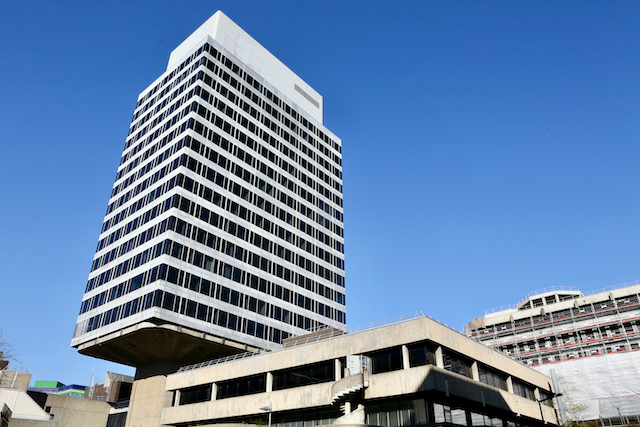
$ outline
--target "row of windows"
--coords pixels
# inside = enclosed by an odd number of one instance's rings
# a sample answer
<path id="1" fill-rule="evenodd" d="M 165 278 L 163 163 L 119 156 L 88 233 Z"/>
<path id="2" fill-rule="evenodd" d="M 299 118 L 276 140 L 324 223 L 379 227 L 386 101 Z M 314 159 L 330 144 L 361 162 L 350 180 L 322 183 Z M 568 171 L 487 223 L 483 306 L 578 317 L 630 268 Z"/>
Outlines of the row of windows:
<path id="1" fill-rule="evenodd" d="M 327 149 L 323 150 L 321 148 L 321 152 L 322 151 L 329 155 L 329 157 L 332 157 L 326 150 Z M 268 107 L 265 109 L 270 110 L 270 107 L 267 106 L 269 105 L 265 103 L 265 105 Z M 338 159 L 336 155 L 332 156 L 339 161 L 339 157 Z M 324 165 L 324 161 L 325 163 L 324 159 L 321 163 Z M 227 80 L 228 82 L 228 78 L 224 80 Z M 312 127 L 314 126 L 312 125 L 311 125 Z M 135 121 L 135 116 L 134 119 Z M 324 148 L 323 146 L 322 148 Z M 273 112 L 272 113 L 273 115 Z M 136 116 L 137 118 L 137 115 Z M 323 135 L 324 137 L 324 134 Z M 336 145 L 337 147 L 337 144 Z M 304 151 L 304 148 L 303 149 Z"/>
<path id="2" fill-rule="evenodd" d="M 335 380 L 335 366 L 332 360 L 312 365 L 294 368 L 273 373 L 273 383 L 272 387 L 274 391 L 333 381 Z M 263 374 L 223 381 L 216 383 L 216 400 L 266 392 L 266 373 Z M 211 400 L 212 389 L 213 383 L 198 386 L 180 390 L 180 396 L 179 405 L 184 405 L 202 402 Z"/>
<path id="3" fill-rule="evenodd" d="M 171 240 L 167 240 L 165 247 L 165 254 L 189 263 L 197 267 L 219 275 L 238 283 L 252 286 L 252 277 L 256 277 L 240 268 L 227 264 L 193 249 L 189 248 Z M 313 311 L 326 317 L 338 319 L 342 316 L 338 310 L 333 310 L 330 306 L 295 293 L 290 293 L 291 297 L 290 302 L 297 305 L 302 308 Z M 306 277 L 283 267 L 275 263 L 270 262 L 271 271 L 266 272 L 300 286 L 304 285 L 306 281 Z M 293 299 L 297 296 L 297 300 Z"/>
<path id="4" fill-rule="evenodd" d="M 142 154 L 134 159 L 127 167 L 123 168 L 122 167 L 126 162 L 154 141 L 158 135 L 155 132 L 142 142 L 129 151 L 125 151 L 122 155 L 118 173 L 116 175 L 116 181 L 117 181 L 132 170 L 138 165 L 163 147 L 174 138 L 186 129 L 186 125 L 184 122 L 180 128 L 174 129 Z"/>
<path id="5" fill-rule="evenodd" d="M 168 282 L 253 312 L 304 329 L 309 329 L 312 323 L 311 319 L 253 297 L 249 296 L 189 273 L 161 264 L 137 276 L 83 301 L 81 307 L 80 314 L 90 311 L 158 280 L 164 280 Z M 333 311 L 339 321 L 344 321 L 342 312 L 326 307 L 322 304 L 314 304 L 312 300 L 273 283 L 251 276 L 247 283 L 253 288 L 264 293 L 289 302 L 300 300 L 299 306 L 311 310 L 329 317 Z M 163 303 L 162 308 L 173 310 L 173 303 L 166 299 L 171 297 L 166 297 Z"/>
<path id="6" fill-rule="evenodd" d="M 137 195 L 144 189 L 158 180 L 171 170 L 175 169 L 177 160 L 174 160 L 174 162 L 156 173 L 151 177 L 128 192 L 109 206 L 109 211 L 113 210 L 115 206 L 119 206 L 129 200 L 133 195 Z M 194 161 L 189 161 L 183 156 L 181 160 L 181 164 L 186 164 L 190 169 L 199 170 L 201 174 L 225 188 L 227 184 L 227 179 L 209 169 Z M 224 166 L 229 167 L 230 163 L 223 157 L 211 150 L 203 150 L 202 145 L 187 137 L 178 143 L 177 147 L 183 146 L 183 144 L 196 145 L 199 150 L 211 157 L 212 161 L 222 162 Z M 231 182 L 230 189 L 239 195 L 252 196 L 248 190 L 243 190 L 241 186 Z M 313 232 L 313 228 L 309 229 L 303 221 L 301 224 L 295 224 L 300 228 L 305 227 L 308 234 Z M 272 189 L 261 180 L 260 185 L 264 191 L 268 191 Z M 253 204 L 261 204 L 265 202 L 259 197 Z M 285 220 L 293 218 L 288 214 L 282 218 Z M 338 226 L 334 226 L 339 233 L 342 233 L 342 229 Z M 318 213 L 317 222 L 324 220 Z M 326 237 L 321 233 L 319 237 L 326 241 Z M 272 208 L 270 204 L 264 204 L 261 206 Z M 301 205 L 299 209 L 309 209 Z M 286 200 L 294 203 L 290 197 Z M 122 217 L 118 215 L 118 220 Z"/>
<path id="7" fill-rule="evenodd" d="M 188 177 L 179 174 L 176 184 L 209 202 L 214 204 L 272 234 L 288 242 L 317 255 L 328 262 L 331 262 L 327 251 L 317 249 L 313 251 L 314 245 L 297 236 L 291 232 L 225 197 Z M 322 243 L 342 252 L 345 247 L 338 241 L 298 219 L 298 228 Z M 204 208 L 186 198 L 182 197 L 177 207 L 193 216 L 199 217 L 196 211 L 198 207 Z M 269 212 L 273 211 L 284 212 L 265 200 L 262 207 Z M 336 265 L 345 263 L 340 259 L 340 261 L 334 260 Z M 260 203 L 261 197 L 256 201 Z M 248 240 L 244 236 L 242 240 Z"/>
<path id="8" fill-rule="evenodd" d="M 136 134 L 135 136 L 129 139 L 125 145 L 125 150 L 132 144 L 147 135 L 147 132 L 153 131 L 147 138 L 141 142 L 141 146 L 145 146 L 167 130 L 172 127 L 182 118 L 187 114 L 192 111 L 193 103 L 192 104 L 179 111 L 169 119 L 164 120 L 161 126 L 157 127 L 154 132 L 152 127 L 147 126 Z M 196 82 L 198 75 L 192 77 L 192 81 Z"/>
<path id="9" fill-rule="evenodd" d="M 284 268 L 280 265 L 251 252 L 224 239 L 220 238 L 197 227 L 191 225 L 182 220 L 171 217 L 166 228 L 209 247 L 219 252 L 260 269 L 268 273 L 274 274 Z M 222 230 L 238 233 L 238 237 L 242 236 L 249 235 L 248 240 L 253 242 L 257 246 L 262 242 L 270 242 L 266 239 L 262 239 L 259 235 L 252 233 L 237 232 L 237 229 L 242 227 L 226 219 L 218 223 Z M 317 292 L 322 297 L 344 304 L 344 295 L 318 283 Z M 296 254 L 294 254 L 282 247 L 274 243 L 268 243 L 261 248 L 270 251 L 283 259 L 291 261 Z M 310 272 L 320 275 L 321 271 L 319 266 L 311 271 Z M 306 260 L 298 256 L 298 265 Z M 285 272 L 284 277 L 290 276 Z"/>
<path id="10" fill-rule="evenodd" d="M 89 279 L 87 285 L 85 292 L 86 293 L 109 282 L 110 281 L 134 269 L 159 256 L 164 254 L 164 248 L 166 245 L 166 241 L 163 241 L 130 258 L 94 277 Z"/>
<path id="11" fill-rule="evenodd" d="M 167 109 L 157 116 L 143 128 L 137 133 L 133 140 L 137 140 L 145 135 L 159 124 L 164 122 L 166 118 L 170 116 L 173 112 L 178 110 L 181 106 L 187 104 L 187 102 L 193 97 L 195 93 L 194 89 L 192 89 L 184 96 L 180 98 L 173 104 Z M 198 77 L 196 74 L 191 80 L 197 81 Z"/>
<path id="12" fill-rule="evenodd" d="M 190 201 L 182 196 L 174 196 L 174 204 L 186 213 L 212 225 L 219 227 L 225 231 L 243 240 L 251 242 L 256 246 L 259 244 L 262 248 L 262 240 L 257 239 L 257 234 L 250 232 L 240 225 L 228 220 L 220 221 L 218 215 L 199 205 Z M 333 291 L 335 296 L 334 298 L 330 298 L 330 293 L 329 288 L 306 277 L 305 283 L 301 284 L 297 282 L 299 286 L 302 286 L 309 290 L 327 298 L 333 299 L 341 304 L 345 304 L 344 295 L 337 291 Z M 313 246 L 304 241 L 304 239 L 297 239 L 298 246 L 307 250 L 311 248 L 313 254 Z M 269 228 L 266 218 L 263 223 L 257 215 L 255 224 L 264 228 Z M 321 248 L 316 247 L 316 253 L 320 256 L 322 252 Z M 340 282 L 344 285 L 344 279 Z"/>
<path id="13" fill-rule="evenodd" d="M 157 290 L 87 319 L 83 333 L 87 333 L 153 307 L 158 307 L 239 332 L 261 339 L 278 343 L 289 337 L 289 333 L 227 312 L 177 296 L 168 292 Z M 320 323 L 312 321 L 310 323 Z"/>
<path id="14" fill-rule="evenodd" d="M 232 213 L 252 222 L 260 227 L 277 235 L 294 244 L 294 236 L 289 232 L 274 224 L 272 232 L 271 228 L 272 223 L 258 215 L 254 214 L 233 202 L 225 203 L 227 199 L 217 193 L 213 193 L 210 201 L 223 206 Z M 149 236 L 149 238 L 141 242 L 135 238 L 95 260 L 92 266 L 92 271 L 109 262 L 117 257 L 126 253 L 136 246 L 149 240 L 152 236 Z M 315 255 L 328 262 L 333 263 L 339 268 L 344 269 L 344 261 L 319 248 L 316 248 Z M 173 207 L 180 207 L 183 211 L 193 214 L 195 204 L 187 199 L 178 200 L 174 199 Z M 178 175 L 177 184 L 181 185 L 183 180 L 188 190 L 194 185 L 191 179 Z M 307 268 L 310 272 L 314 264 L 303 258 L 297 260 L 298 265 Z M 303 239 L 298 238 L 298 244 L 304 249 L 310 252 L 314 247 Z M 104 245 L 104 241 L 111 241 L 114 239 L 110 236 L 100 241 L 98 247 L 100 250 Z M 318 266 L 317 271 L 323 269 L 322 273 L 325 277 L 329 275 L 322 266 Z M 327 237 L 322 233 L 317 232 L 318 239 Z M 216 214 L 216 221 L 215 226 L 219 227 Z M 154 208 L 156 215 L 160 213 Z M 123 252 L 123 247 L 129 248 Z M 343 278 L 338 279 L 343 283 Z M 178 159 L 171 164 L 174 165 Z M 206 200 L 206 189 L 204 194 Z M 149 217 L 153 217 L 150 213 Z M 206 213 L 210 212 L 207 209 Z M 325 239 L 320 241 L 327 241 Z M 149 212 L 153 213 L 153 210 Z"/>
<path id="15" fill-rule="evenodd" d="M 298 113 L 252 77 L 248 73 L 244 72 L 235 64 L 208 44 L 204 46 L 204 50 L 217 60 L 218 64 L 222 65 L 242 78 L 251 86 L 259 92 L 264 94 L 269 101 L 285 111 L 295 120 L 299 122 L 311 132 L 315 134 L 323 141 L 335 150 L 340 152 L 340 146 Z M 242 89 L 241 85 L 225 72 L 221 73 L 217 73 L 223 78 L 222 79 L 238 90 Z M 313 141 L 313 145 L 324 152 L 326 149 L 322 144 L 314 142 L 313 138 L 307 137 Z M 304 131 L 303 138 L 307 132 Z"/>
<path id="16" fill-rule="evenodd" d="M 166 188 L 168 182 L 163 185 L 132 204 L 108 219 L 105 218 L 101 231 L 103 233 L 119 223 L 129 216 L 135 213 L 170 189 L 171 188 Z M 163 138 L 167 140 L 167 142 L 186 130 L 188 125 L 186 120 L 180 127 L 175 129 Z M 170 182 L 176 180 L 173 177 Z"/>
<path id="17" fill-rule="evenodd" d="M 140 98 L 137 103 L 135 109 L 137 110 L 141 106 L 161 88 L 163 87 L 194 60 L 205 50 L 205 45 L 187 58 L 154 87 L 148 91 L 146 95 Z M 135 120 L 138 115 L 142 113 L 152 106 L 167 93 L 178 83 L 188 75 L 191 71 L 199 66 L 199 61 L 186 71 L 173 82 L 163 90 L 147 104 L 143 110 L 137 112 L 133 119 Z"/>
<path id="18" fill-rule="evenodd" d="M 247 273 L 243 270 L 224 263 L 204 254 L 168 239 L 132 258 L 127 260 L 89 280 L 87 286 L 86 293 L 155 258 L 163 254 L 171 256 L 236 282 L 257 288 L 258 284 L 256 276 Z M 344 313 L 319 302 L 295 293 L 287 291 L 282 294 L 281 298 L 289 297 L 288 302 L 330 318 L 334 318 L 342 323 L 346 322 Z M 273 263 L 273 274 L 304 287 L 307 283 L 307 278 Z M 178 277 L 168 276 L 166 280 L 177 285 Z"/>
<path id="19" fill-rule="evenodd" d="M 168 134 L 160 140 L 150 147 L 137 157 L 130 163 L 124 168 L 119 169 L 116 175 L 115 182 L 116 182 L 131 171 L 140 164 L 145 161 L 154 154 L 159 151 L 163 148 L 176 137 L 178 133 L 174 130 Z M 134 150 L 130 150 L 126 155 L 122 157 L 123 160 L 128 156 L 132 154 L 136 154 L 137 152 L 134 153 Z M 177 147 L 175 151 L 180 150 Z"/>
<path id="20" fill-rule="evenodd" d="M 182 144 L 177 144 L 162 153 L 139 169 L 133 174 L 118 184 L 113 187 L 110 198 L 112 198 L 125 189 L 134 182 L 143 177 L 153 169 L 158 166 L 179 150 L 182 146 Z M 188 93 L 186 96 L 190 96 Z M 118 178 L 116 178 L 117 183 Z"/>
<path id="21" fill-rule="evenodd" d="M 403 369 L 402 347 L 395 347 L 370 354 L 372 374 L 394 371 Z M 409 363 L 411 367 L 436 364 L 435 355 L 437 345 L 429 342 L 425 342 L 407 346 L 409 351 Z M 472 379 L 472 370 L 473 360 L 443 347 L 443 361 L 445 369 Z M 507 375 L 482 364 L 478 363 L 479 381 L 483 383 L 507 391 Z M 513 393 L 534 401 L 534 387 L 513 378 Z"/>
<path id="22" fill-rule="evenodd" d="M 308 179 L 306 175 L 298 171 L 293 165 L 288 163 L 281 158 L 277 164 L 274 154 L 274 163 L 282 169 L 286 171 L 294 177 L 304 182 L 329 200 L 342 207 L 342 200 L 339 196 L 332 193 L 330 189 L 325 187 L 318 182 Z M 226 133 L 232 136 L 238 132 L 235 126 L 219 117 L 205 109 L 207 116 L 210 116 L 210 122 Z M 306 163 L 308 169 L 314 170 L 318 176 L 322 176 L 324 181 L 341 192 L 343 186 L 316 168 L 310 163 Z M 211 140 L 213 131 L 201 123 L 197 121 L 194 130 L 201 135 Z M 269 140 L 269 136 L 265 133 L 262 133 L 263 139 Z M 276 143 L 274 138 L 274 144 Z"/>
<path id="23" fill-rule="evenodd" d="M 328 270 L 321 266 L 317 266 L 317 273 L 339 285 L 344 287 L 344 277 L 343 277 Z M 189 178 L 185 178 L 181 174 L 175 177 L 176 181 L 172 178 L 171 182 L 179 185 L 183 183 L 183 188 L 193 191 L 197 191 L 198 184 Z M 181 199 L 179 207 L 182 210 L 192 215 L 195 213 L 196 204 L 186 199 Z M 274 228 L 277 228 L 279 236 L 292 243 L 293 235 L 289 232 L 274 224 Z M 221 205 L 233 213 L 231 202 L 225 202 L 225 198 L 215 193 Z M 321 232 L 317 231 L 316 237 L 320 238 L 324 236 Z M 97 277 L 89 280 L 91 284 Z M 88 285 L 88 289 L 93 289 L 93 286 Z M 242 236 L 243 241 L 249 237 Z M 234 229 L 237 228 L 235 222 L 233 225 Z M 98 277 L 102 277 L 106 272 L 98 276 Z M 202 194 L 206 200 L 206 194 Z M 211 197 L 211 201 L 217 201 L 212 198 Z M 255 220 L 255 215 L 251 217 Z M 165 189 L 166 186 L 160 187 Z"/>
<path id="24" fill-rule="evenodd" d="M 264 199 L 245 187 L 240 185 L 193 158 L 188 156 L 182 157 L 181 161 L 187 168 L 222 188 L 230 192 L 274 216 L 303 231 L 307 230 L 307 234 L 314 236 L 315 229 L 309 226 L 301 220 L 284 210 L 282 206 L 288 206 L 293 210 L 303 213 L 313 221 L 321 225 L 330 231 L 343 237 L 343 229 L 288 195 L 280 190 L 274 189 L 272 185 L 256 177 L 246 170 L 239 166 L 227 161 L 224 157 L 209 149 L 203 149 L 202 152 L 213 162 L 222 166 L 227 166 L 233 174 L 242 178 L 250 184 L 255 180 L 257 188 L 281 202 L 281 204 L 274 204 Z M 198 184 L 204 188 L 201 192 L 213 192 L 202 184 Z M 192 140 L 190 145 L 194 145 L 198 141 Z M 252 212 L 248 211 L 250 216 Z"/>
<path id="25" fill-rule="evenodd" d="M 179 219 L 177 223 L 171 222 L 168 228 L 175 232 L 209 247 L 214 250 L 228 255 L 242 262 L 247 263 L 268 272 L 273 271 L 270 260 L 263 257 L 229 241 Z M 229 220 L 225 219 L 221 221 L 217 220 L 218 215 L 212 214 L 216 216 L 210 219 L 210 223 L 223 230 L 243 239 L 266 252 L 273 254 L 286 261 L 305 269 L 311 273 L 327 278 L 327 269 L 276 243 L 269 240 L 254 232 L 239 231 L 240 226 Z M 274 268 L 280 268 L 276 263 Z M 317 251 L 323 251 L 319 247 Z M 171 221 L 175 221 L 172 216 Z"/>
<path id="26" fill-rule="evenodd" d="M 333 209 L 293 180 L 274 170 L 270 167 L 235 145 L 206 126 L 196 121 L 194 130 L 198 133 L 221 147 L 262 173 L 280 184 L 286 189 L 301 196 L 313 204 L 316 204 L 328 213 L 334 216 L 342 222 L 342 216 L 337 209 Z M 267 159 L 279 169 L 284 170 L 320 194 L 340 206 L 341 200 L 322 185 L 309 178 L 303 173 L 298 171 L 291 165 L 264 147 L 256 143 L 251 137 L 246 137 L 243 142 L 249 147 L 255 147 L 256 152 L 264 158 Z M 209 148 L 204 145 L 193 150 L 206 157 L 210 157 L 205 153 Z M 251 173 L 252 178 L 246 180 L 252 184 L 258 181 Z M 308 162 L 309 170 L 313 169 L 313 165 Z M 240 131 L 236 131 L 241 136 L 245 135 Z M 338 190 L 342 191 L 342 187 L 338 184 Z M 318 175 L 326 176 L 319 171 Z"/>
<path id="27" fill-rule="evenodd" d="M 101 267 L 126 254 L 137 247 L 142 245 L 157 236 L 163 233 L 167 230 L 167 226 L 171 218 L 175 223 L 175 218 L 171 217 L 170 219 L 166 219 L 135 236 L 119 246 L 94 259 L 92 264 L 91 271 L 92 272 Z"/>
<path id="28" fill-rule="evenodd" d="M 180 166 L 180 158 L 175 158 L 173 161 L 157 171 L 152 175 L 125 193 L 108 205 L 107 215 L 141 193 L 155 184 L 166 176 Z"/>
<path id="29" fill-rule="evenodd" d="M 233 202 L 205 185 L 179 173 L 177 184 L 186 190 L 234 214 L 263 228 L 263 225 L 257 224 L 261 221 L 262 217 L 243 207 L 240 210 L 240 205 L 233 205 L 238 207 L 238 211 L 234 212 L 231 210 Z M 331 236 L 296 218 L 296 223 L 293 222 L 294 217 L 285 216 L 285 221 L 291 220 L 291 224 L 301 231 L 330 247 L 343 252 L 344 246 L 341 242 L 331 237 Z M 271 203 L 257 196 L 253 201 L 256 206 L 275 216 L 283 210 Z M 295 236 L 293 233 L 274 223 L 272 233 L 292 244 Z M 241 198 L 243 194 L 242 187 L 238 186 L 237 189 Z M 235 193 L 236 188 L 232 188 L 232 193 Z M 247 197 L 251 194 L 247 191 Z"/>
<path id="30" fill-rule="evenodd" d="M 149 284 L 153 283 L 157 280 L 165 280 L 167 267 L 166 264 L 161 264 L 134 277 L 125 281 L 87 299 L 83 300 L 79 314 L 82 314 L 101 306 Z"/>
<path id="31" fill-rule="evenodd" d="M 269 129 L 275 134 L 281 137 L 295 147 L 300 149 L 305 155 L 322 166 L 328 171 L 341 178 L 341 169 L 333 165 L 297 139 L 291 134 L 276 124 L 249 104 L 241 97 L 237 96 L 226 88 L 219 82 L 216 82 L 208 73 L 203 73 L 202 80 L 209 86 L 255 119 Z M 233 120 L 241 123 L 243 127 L 247 128 L 259 137 L 262 132 L 262 138 L 266 140 L 264 131 L 257 129 L 253 123 L 249 127 L 249 119 L 243 116 L 220 100 L 203 89 L 201 96 L 205 101 L 214 106 Z M 270 136 L 269 141 L 273 147 L 277 147 L 285 154 L 301 164 L 307 161 L 302 158 L 296 160 L 297 154 L 282 144 L 270 142 L 274 138 Z M 296 126 L 286 118 L 285 122 L 295 134 L 296 132 Z M 341 163 L 340 158 L 334 154 L 333 159 L 340 167 Z M 251 99 L 251 91 L 245 90 L 246 99 Z M 269 107 L 265 102 L 265 107 Z M 327 157 L 332 158 L 331 154 Z"/>
<path id="32" fill-rule="evenodd" d="M 163 213 L 173 206 L 171 196 L 164 201 L 157 204 L 125 225 L 110 234 L 99 241 L 97 247 L 96 252 L 98 252 L 116 241 L 132 232 Z"/>
<path id="33" fill-rule="evenodd" d="M 199 87 L 192 89 L 184 96 L 179 99 L 165 110 L 162 111 L 168 104 L 183 93 L 190 86 L 200 79 L 199 75 L 196 75 L 176 89 L 170 96 L 166 98 L 159 104 L 155 108 L 139 121 L 130 126 L 129 135 L 133 134 L 138 129 L 147 122 L 150 118 L 155 117 L 148 126 L 149 130 L 157 124 L 159 123 L 193 96 L 199 94 Z M 194 64 L 195 66 L 199 64 Z M 161 110 L 162 112 L 158 114 Z"/>
<path id="34" fill-rule="evenodd" d="M 293 161 L 297 162 L 311 173 L 315 175 L 330 186 L 341 192 L 342 188 L 341 184 L 318 168 L 312 163 L 297 155 L 294 151 L 289 149 L 283 144 L 279 143 L 276 139 L 247 119 L 215 98 L 203 89 L 200 96 L 206 102 L 217 108 L 231 119 L 234 123 L 238 123 L 252 133 L 258 138 L 260 138 L 274 147 L 278 148 Z M 231 124 L 223 120 L 223 117 L 217 116 L 210 110 L 198 103 L 197 113 L 206 120 L 216 125 L 232 136 L 236 134 L 237 128 Z M 314 160 L 330 172 L 340 178 L 341 174 L 340 168 L 335 167 L 326 162 L 320 157 L 316 157 L 313 152 L 307 151 L 307 154 Z M 282 136 L 287 140 L 293 140 L 287 132 L 282 131 Z M 278 125 L 272 124 L 271 128 L 275 128 L 279 131 Z M 292 174 L 297 174 L 294 167 Z"/>
<path id="35" fill-rule="evenodd" d="M 217 214 L 178 195 L 175 195 L 148 211 L 143 216 L 136 218 L 151 219 L 172 207 L 178 207 L 182 210 L 224 231 L 230 231 L 235 236 L 244 239 L 265 250 L 278 254 L 282 258 L 287 259 L 287 250 L 255 233 L 247 231 L 244 227 L 227 220 L 226 226 Z M 179 219 L 177 227 L 172 224 L 169 228 L 209 246 L 213 245 L 215 238 L 204 231 Z M 325 297 L 336 301 L 341 304 L 345 303 L 344 295 L 307 278 L 306 288 Z M 297 244 L 301 248 L 326 260 L 330 254 L 322 249 L 311 244 L 303 239 L 298 238 Z M 269 231 L 271 230 L 270 222 L 256 215 L 255 224 Z M 225 246 L 224 251 L 236 256 L 240 253 L 246 263 L 249 255 L 247 255 L 230 246 Z M 308 261 L 299 256 L 297 260 L 298 265 L 303 262 L 307 266 Z M 289 252 L 289 256 L 291 260 L 294 255 Z M 160 225 L 161 229 L 165 229 L 165 225 Z M 124 245 L 129 248 L 129 243 Z M 217 249 L 220 250 L 221 243 Z M 176 221 L 172 217 L 171 221 Z"/>
<path id="36" fill-rule="evenodd" d="M 204 155 L 207 155 L 211 157 L 214 162 L 217 158 L 220 164 L 220 159 L 217 154 L 212 155 L 210 150 L 188 136 L 169 150 L 166 151 L 155 159 L 153 163 L 156 164 L 164 160 L 172 153 L 178 150 L 186 144 L 188 146 L 192 146 Z M 315 214 L 312 210 L 300 203 L 298 205 L 298 210 L 315 219 L 319 223 L 323 224 L 326 228 L 327 225 L 332 226 L 329 222 L 319 214 Z M 226 178 L 218 176 L 216 176 L 217 180 L 213 179 L 216 174 L 214 171 L 203 169 L 200 173 L 208 178 L 212 181 L 217 183 L 225 188 L 227 187 Z M 260 181 L 260 188 L 273 195 L 273 188 L 269 185 L 264 183 L 264 181 Z M 243 170 L 239 167 L 234 171 L 238 175 L 245 175 L 246 178 L 247 171 L 239 172 Z M 229 164 L 223 156 L 221 162 L 225 167 L 229 167 Z M 213 138 L 217 140 L 221 145 L 225 146 L 226 140 L 218 138 L 219 139 Z M 187 165 L 189 165 L 191 170 L 195 170 L 197 166 L 187 161 Z M 331 208 L 327 205 L 321 207 L 330 212 Z M 335 210 L 334 214 L 341 217 L 341 213 L 339 211 Z M 149 184 L 141 184 L 140 187 L 145 188 Z M 320 199 L 317 199 L 319 205 L 324 205 Z M 148 164 L 144 169 L 145 171 L 150 168 Z M 286 178 L 280 176 L 280 180 L 286 180 Z M 341 232 L 342 229 L 338 227 L 337 231 Z M 136 194 L 143 190 L 134 191 Z M 234 189 L 236 188 L 230 185 L 230 189 Z M 243 193 L 249 191 L 243 189 Z M 198 170 L 201 165 L 197 165 Z M 236 193 L 240 194 L 240 189 Z M 99 245 L 99 247 L 104 247 L 104 245 Z M 114 193 L 117 191 L 114 188 Z M 253 178 L 252 174 L 249 175 Z M 309 195 L 313 199 L 313 196 Z"/>
<path id="37" fill-rule="evenodd" d="M 517 333 L 533 330 L 543 330 L 549 328 L 553 325 L 566 324 L 596 317 L 604 312 L 608 315 L 616 308 L 620 312 L 635 310 L 638 300 L 636 296 L 628 296 L 615 301 L 606 300 L 592 303 L 559 311 L 551 312 L 544 315 L 532 316 L 526 318 L 494 325 L 484 328 L 473 329 L 471 333 L 472 337 L 481 339 L 493 334 L 504 335 L 513 335 L 515 329 Z"/>
<path id="38" fill-rule="evenodd" d="M 211 46 L 207 44 L 204 49 L 222 65 L 222 64 L 242 78 L 250 85 L 257 90 L 265 95 L 267 99 L 286 111 L 293 119 L 298 121 L 311 132 L 317 135 L 323 141 L 340 153 L 340 146 L 294 110 L 288 105 L 264 87 L 246 72 L 242 72 L 238 66 L 218 52 Z M 318 144 L 316 148 L 320 148 L 323 144 Z M 226 80 L 223 75 L 223 80 L 228 81 Z"/>

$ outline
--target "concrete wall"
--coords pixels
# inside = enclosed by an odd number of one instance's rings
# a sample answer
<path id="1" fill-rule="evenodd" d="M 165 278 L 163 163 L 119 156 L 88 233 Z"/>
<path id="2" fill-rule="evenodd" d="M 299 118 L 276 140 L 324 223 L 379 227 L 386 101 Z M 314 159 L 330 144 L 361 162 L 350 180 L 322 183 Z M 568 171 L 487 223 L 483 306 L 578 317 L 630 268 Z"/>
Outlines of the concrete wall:
<path id="1" fill-rule="evenodd" d="M 0 386 L 12 388 L 24 391 L 27 391 L 32 375 L 28 373 L 2 370 L 0 372 Z"/>
<path id="2" fill-rule="evenodd" d="M 111 406 L 107 403 L 103 401 L 90 400 L 85 398 L 51 394 L 47 396 L 46 406 L 51 407 L 50 414 L 53 415 L 53 420 L 59 422 L 60 426 L 69 427 L 105 427 Z"/>
<path id="3" fill-rule="evenodd" d="M 12 412 L 12 419 L 50 420 L 50 416 L 24 391 L 15 389 L 0 388 L 0 403 L 5 402 Z"/>
<path id="4" fill-rule="evenodd" d="M 171 401 L 173 393 L 166 391 L 166 376 L 162 375 L 158 375 L 147 378 L 134 380 L 131 396 L 129 411 L 126 423 L 126 427 L 157 427 L 161 426 L 161 416 L 163 408 L 171 406 Z"/>
<path id="5" fill-rule="evenodd" d="M 9 424 L 9 427 L 64 427 L 64 424 L 62 424 L 57 421 L 52 420 L 50 421 L 44 421 L 24 419 L 12 419 Z"/>

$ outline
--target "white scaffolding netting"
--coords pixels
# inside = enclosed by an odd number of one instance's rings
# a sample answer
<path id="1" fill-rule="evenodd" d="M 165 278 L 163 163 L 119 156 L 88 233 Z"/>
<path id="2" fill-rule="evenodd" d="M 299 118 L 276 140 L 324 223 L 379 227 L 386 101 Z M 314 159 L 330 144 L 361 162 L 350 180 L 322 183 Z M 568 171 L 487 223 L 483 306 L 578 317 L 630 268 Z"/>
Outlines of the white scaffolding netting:
<path id="1" fill-rule="evenodd" d="M 554 369 L 557 375 L 564 378 L 573 386 L 574 390 L 558 390 L 568 396 L 564 399 L 571 399 L 575 402 L 585 402 L 588 407 L 582 415 L 586 419 L 629 417 L 635 419 L 640 415 L 640 352 L 628 352 L 583 358 L 536 366 L 534 369 L 546 375 L 550 375 L 550 369 Z"/>

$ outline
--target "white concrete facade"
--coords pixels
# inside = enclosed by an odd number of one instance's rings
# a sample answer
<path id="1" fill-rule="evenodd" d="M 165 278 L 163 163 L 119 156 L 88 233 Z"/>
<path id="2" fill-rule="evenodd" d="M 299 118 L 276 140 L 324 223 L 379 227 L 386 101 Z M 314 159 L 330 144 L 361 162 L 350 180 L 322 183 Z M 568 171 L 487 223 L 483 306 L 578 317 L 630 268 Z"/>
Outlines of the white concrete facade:
<path id="1" fill-rule="evenodd" d="M 346 328 L 345 303 L 341 141 L 322 125 L 322 97 L 226 16 L 218 11 L 172 52 L 166 72 L 140 94 L 113 189 L 72 342 L 81 351 L 118 362 L 137 365 L 136 357 L 97 348 L 118 337 L 123 330 L 138 332 L 138 325 L 172 325 L 224 341 L 256 348 L 277 348 L 282 340 L 314 327 Z"/>

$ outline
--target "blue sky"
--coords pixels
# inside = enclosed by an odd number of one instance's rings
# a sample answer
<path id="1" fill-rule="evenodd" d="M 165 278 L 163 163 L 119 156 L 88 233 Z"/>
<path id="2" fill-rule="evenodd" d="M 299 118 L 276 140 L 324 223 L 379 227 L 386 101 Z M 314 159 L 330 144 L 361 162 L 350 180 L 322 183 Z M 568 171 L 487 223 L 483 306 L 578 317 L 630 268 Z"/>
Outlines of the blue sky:
<path id="1" fill-rule="evenodd" d="M 530 291 L 550 286 L 576 286 L 588 291 L 640 279 L 639 179 L 640 141 L 640 3 L 629 1 L 416 1 L 396 2 L 348 1 L 109 1 L 5 2 L 0 19 L 0 145 L 0 224 L 0 328 L 35 379 L 87 384 L 92 372 L 102 380 L 107 370 L 132 374 L 132 369 L 85 357 L 69 347 L 96 243 L 137 95 L 165 70 L 170 51 L 219 8 L 324 96 L 325 125 L 343 140 L 348 326 L 355 326 L 419 310 L 458 329 L 490 308 L 518 302 Z"/>

